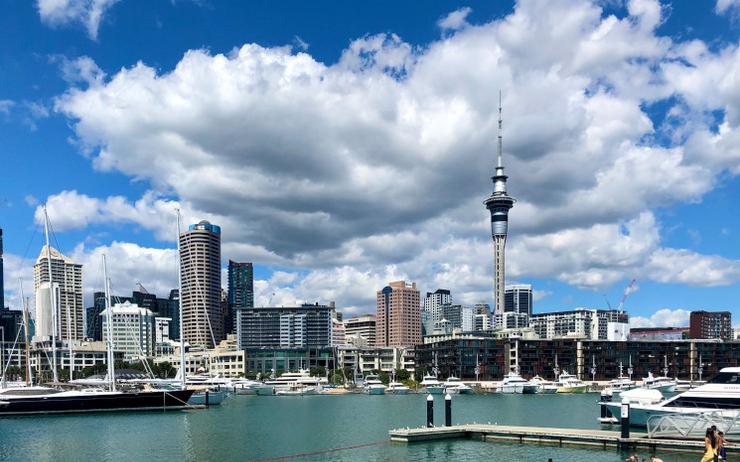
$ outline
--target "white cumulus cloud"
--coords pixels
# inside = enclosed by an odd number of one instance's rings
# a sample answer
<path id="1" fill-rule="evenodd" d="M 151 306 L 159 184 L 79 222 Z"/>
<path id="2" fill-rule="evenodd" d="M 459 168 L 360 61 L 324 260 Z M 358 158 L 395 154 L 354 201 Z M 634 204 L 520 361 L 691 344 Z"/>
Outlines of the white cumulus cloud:
<path id="1" fill-rule="evenodd" d="M 120 0 L 37 0 L 37 6 L 41 20 L 45 23 L 54 26 L 78 23 L 84 26 L 89 37 L 94 40 L 97 39 L 99 27 L 105 13 L 109 9 Z"/>

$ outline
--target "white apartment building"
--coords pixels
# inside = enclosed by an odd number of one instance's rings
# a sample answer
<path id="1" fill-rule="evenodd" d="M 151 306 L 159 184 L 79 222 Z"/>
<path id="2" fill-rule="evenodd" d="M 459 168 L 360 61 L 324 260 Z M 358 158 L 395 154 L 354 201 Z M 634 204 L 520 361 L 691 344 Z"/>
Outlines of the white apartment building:
<path id="1" fill-rule="evenodd" d="M 154 355 L 154 334 L 153 330 L 154 316 L 151 311 L 126 301 L 125 303 L 118 303 L 111 307 L 112 315 L 112 341 L 114 350 L 123 351 L 125 360 L 132 360 Z M 108 342 L 108 310 L 104 310 L 100 315 L 102 319 L 102 333 L 104 342 Z"/>
<path id="2" fill-rule="evenodd" d="M 535 332 L 538 338 L 543 339 L 568 338 L 617 341 L 626 341 L 629 336 L 628 316 L 626 312 L 615 310 L 603 310 L 579 308 L 574 310 L 548 313 L 533 314 L 530 318 L 530 326 Z"/>
<path id="3" fill-rule="evenodd" d="M 155 340 L 155 344 L 160 344 L 168 342 L 170 340 L 169 333 L 169 328 L 173 318 L 165 317 L 154 317 Z"/>

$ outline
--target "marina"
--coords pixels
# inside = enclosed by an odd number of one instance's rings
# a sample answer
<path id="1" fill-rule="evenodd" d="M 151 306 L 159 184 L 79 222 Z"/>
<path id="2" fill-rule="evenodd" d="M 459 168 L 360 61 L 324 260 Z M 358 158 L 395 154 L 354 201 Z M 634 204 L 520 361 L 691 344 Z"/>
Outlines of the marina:
<path id="1" fill-rule="evenodd" d="M 339 395 L 327 394 L 289 398 L 234 395 L 218 406 L 176 412 L 75 414 L 56 416 L 10 417 L 0 419 L 0 461 L 36 460 L 71 460 L 139 461 L 150 460 L 152 446 L 171 458 L 191 461 L 202 460 L 260 460 L 316 452 L 299 460 L 320 461 L 450 460 L 472 461 L 477 460 L 507 461 L 514 457 L 524 460 L 622 462 L 628 450 L 609 446 L 559 447 L 507 441 L 487 442 L 471 439 L 450 439 L 410 445 L 390 443 L 389 429 L 414 428 L 424 424 L 426 394 L 372 396 L 352 393 Z M 614 432 L 617 427 L 601 426 L 598 422 L 597 394 L 469 394 L 460 394 L 453 397 L 452 425 L 467 425 L 475 422 L 496 425 Z M 443 397 L 435 395 L 435 426 L 444 429 Z M 665 460 L 684 462 L 694 461 L 694 455 L 677 454 L 666 459 L 667 452 L 656 451 Z M 352 448 L 332 453 L 321 452 L 337 448 Z"/>

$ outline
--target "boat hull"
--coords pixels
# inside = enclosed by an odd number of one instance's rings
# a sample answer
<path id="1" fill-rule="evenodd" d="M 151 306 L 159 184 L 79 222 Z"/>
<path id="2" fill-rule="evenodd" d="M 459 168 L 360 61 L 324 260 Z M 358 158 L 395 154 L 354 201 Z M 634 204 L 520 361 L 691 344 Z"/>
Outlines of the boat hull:
<path id="1" fill-rule="evenodd" d="M 150 391 L 135 393 L 104 394 L 98 395 L 57 396 L 51 395 L 40 398 L 18 398 L 5 400 L 5 406 L 0 406 L 0 416 L 9 415 L 19 415 L 42 414 L 126 411 L 181 409 L 187 407 L 193 392 L 192 390 L 169 390 L 167 391 Z"/>
<path id="2" fill-rule="evenodd" d="M 504 394 L 522 394 L 523 392 L 524 386 L 522 385 L 500 385 L 497 389 L 498 392 Z"/>
<path id="3" fill-rule="evenodd" d="M 390 388 L 386 390 L 387 395 L 388 394 L 397 395 L 405 395 L 409 393 L 410 389 L 406 388 L 402 388 L 390 389 Z"/>
<path id="4" fill-rule="evenodd" d="M 436 386 L 430 386 L 432 387 L 427 387 L 427 391 L 429 394 L 436 395 L 441 395 L 445 393 L 445 389 L 444 387 Z"/>
<path id="5" fill-rule="evenodd" d="M 524 385 L 522 391 L 523 394 L 535 394 L 540 392 L 540 387 L 537 385 Z"/>
<path id="6" fill-rule="evenodd" d="M 556 393 L 570 393 L 575 394 L 586 393 L 588 390 L 589 386 L 587 385 L 581 385 L 583 386 L 563 387 L 558 387 L 556 391 Z"/>
<path id="7" fill-rule="evenodd" d="M 209 391 L 207 392 L 197 392 L 192 395 L 189 399 L 188 404 L 195 405 L 218 405 L 222 403 L 227 396 L 227 393 L 224 391 Z M 209 395 L 206 398 L 206 393 Z"/>
<path id="8" fill-rule="evenodd" d="M 274 387 L 270 386 L 260 386 L 262 387 L 257 387 L 255 390 L 256 395 L 261 396 L 273 396 L 275 392 Z"/>
<path id="9" fill-rule="evenodd" d="M 385 388 L 377 387 L 373 387 L 371 388 L 367 388 L 365 391 L 366 394 L 371 395 L 384 395 L 386 391 L 386 389 Z"/>

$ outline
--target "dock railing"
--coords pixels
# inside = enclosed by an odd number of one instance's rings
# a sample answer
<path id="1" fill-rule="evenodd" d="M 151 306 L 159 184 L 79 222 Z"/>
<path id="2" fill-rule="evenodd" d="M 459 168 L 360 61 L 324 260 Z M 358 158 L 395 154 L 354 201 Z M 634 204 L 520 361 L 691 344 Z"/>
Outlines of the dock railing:
<path id="1" fill-rule="evenodd" d="M 703 438 L 708 427 L 715 426 L 727 435 L 740 435 L 740 410 L 725 410 L 700 413 L 673 413 L 650 416 L 647 421 L 648 438 Z"/>

